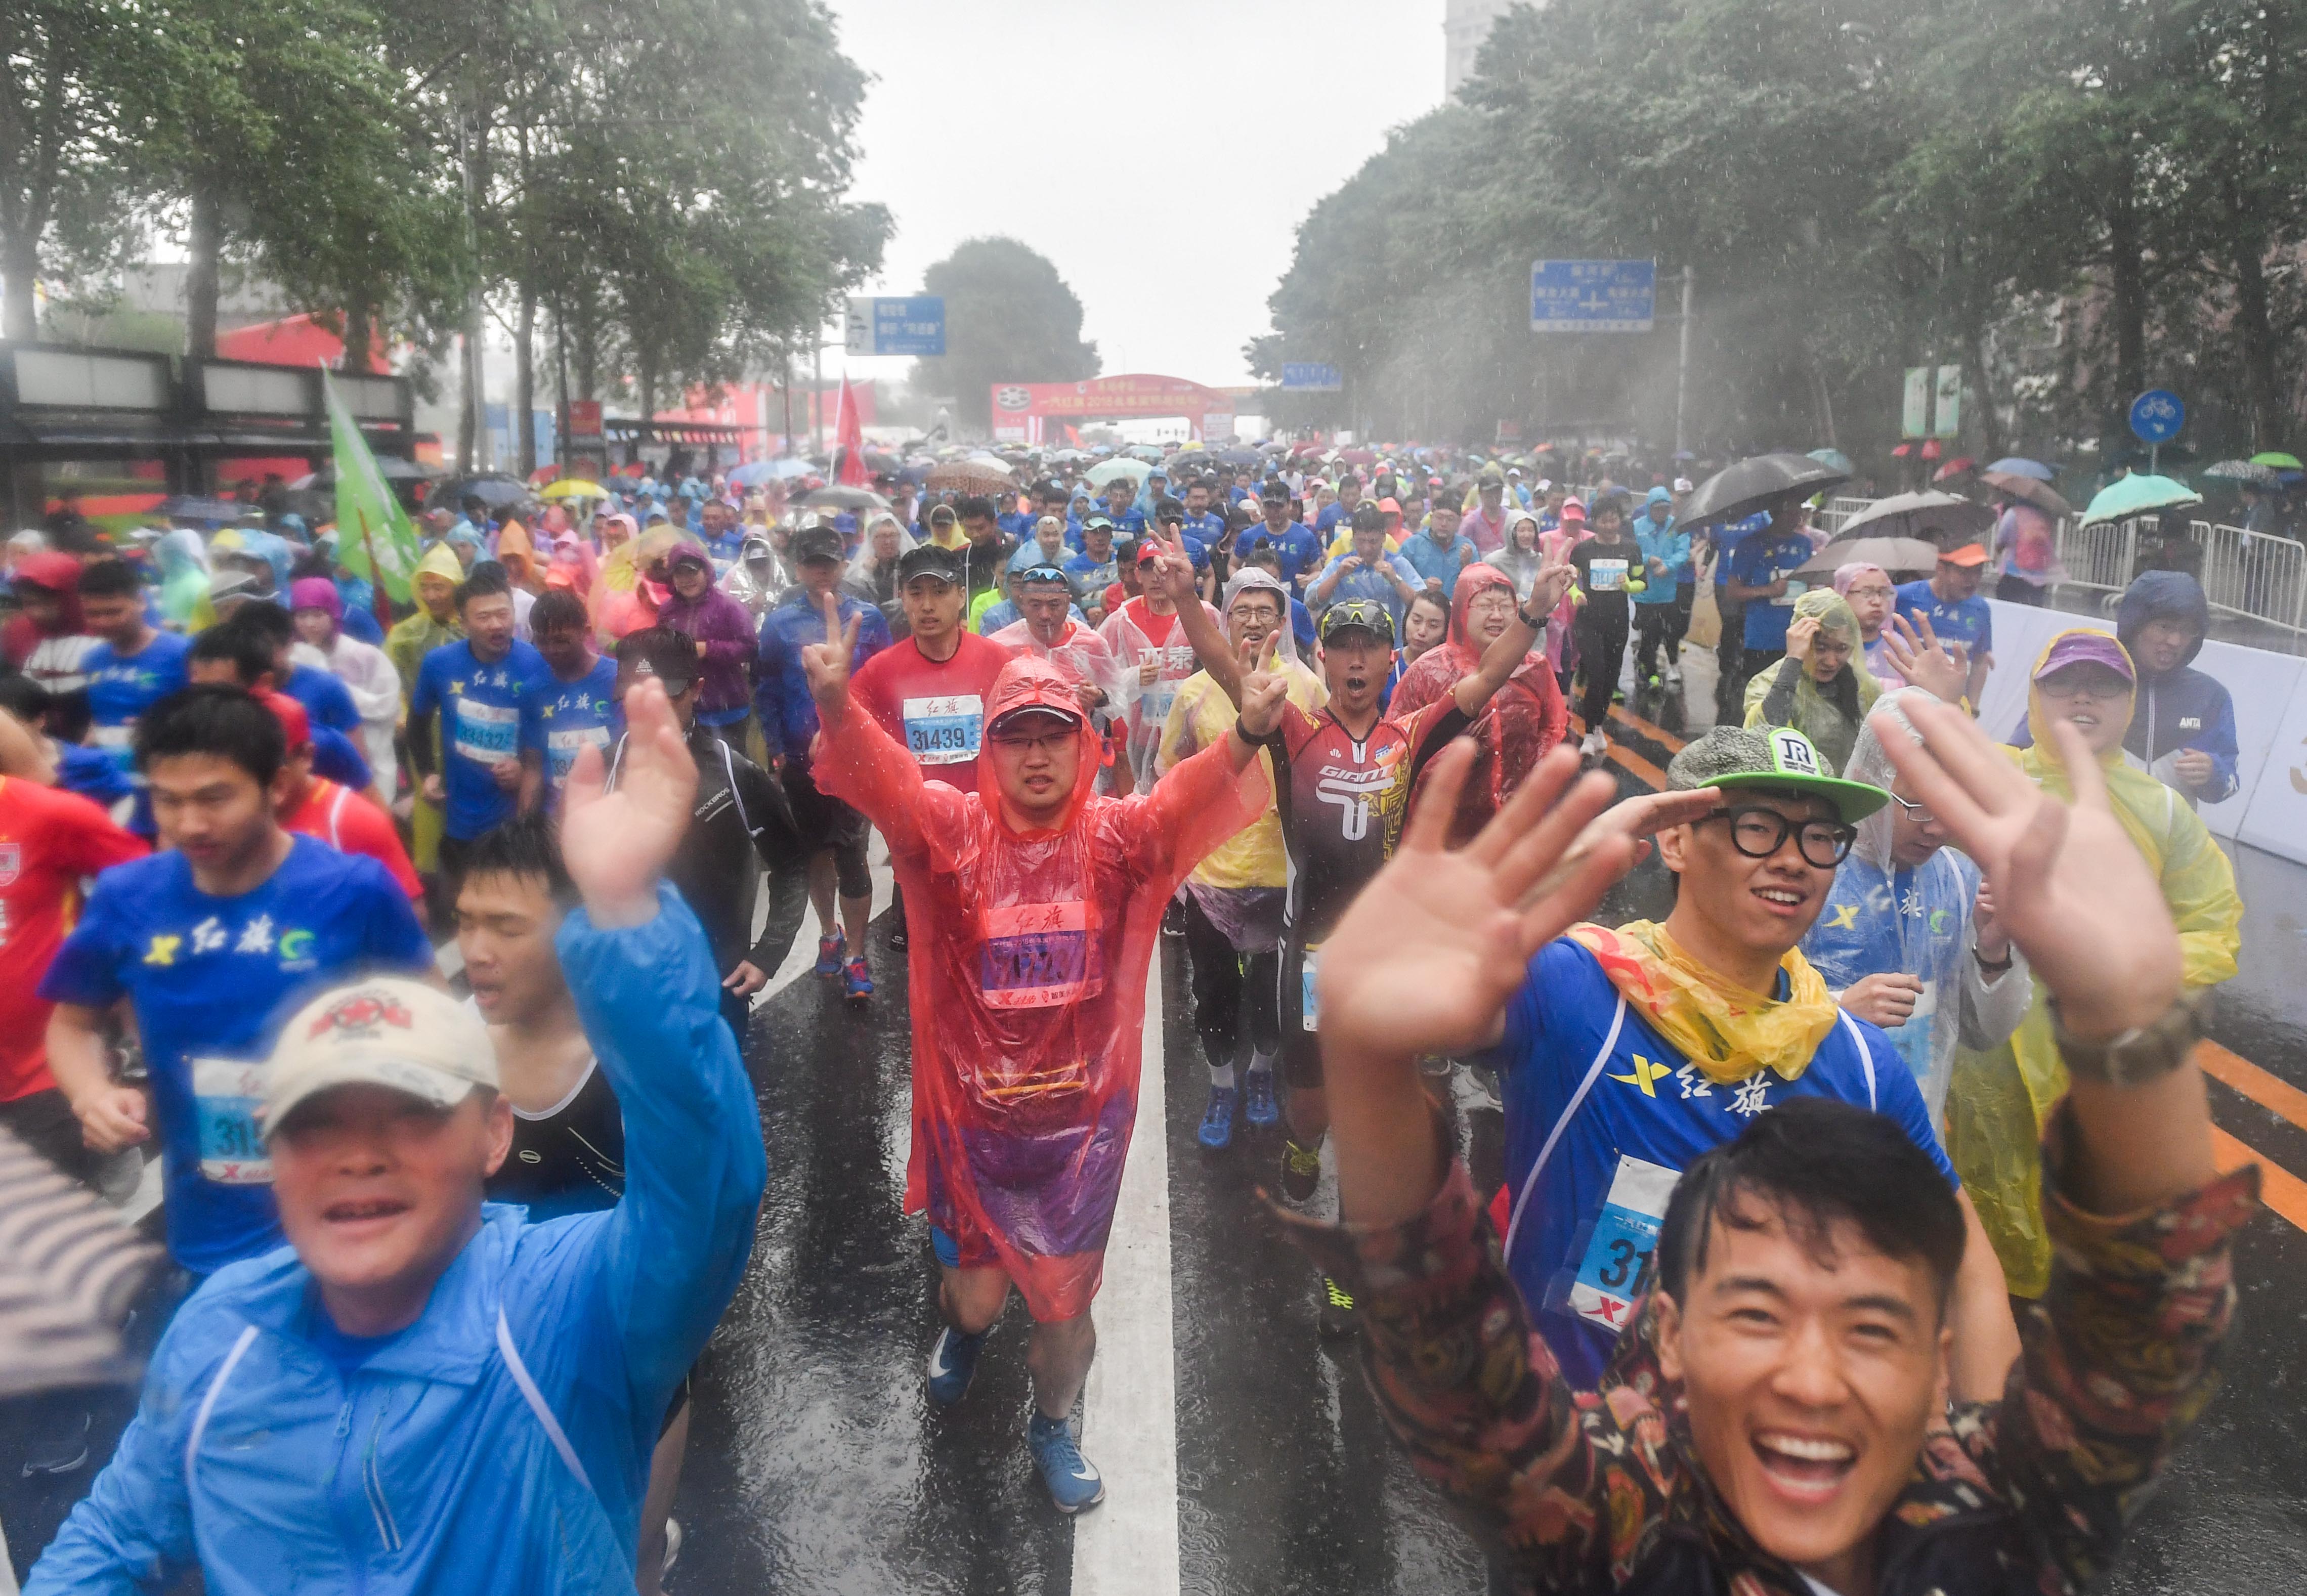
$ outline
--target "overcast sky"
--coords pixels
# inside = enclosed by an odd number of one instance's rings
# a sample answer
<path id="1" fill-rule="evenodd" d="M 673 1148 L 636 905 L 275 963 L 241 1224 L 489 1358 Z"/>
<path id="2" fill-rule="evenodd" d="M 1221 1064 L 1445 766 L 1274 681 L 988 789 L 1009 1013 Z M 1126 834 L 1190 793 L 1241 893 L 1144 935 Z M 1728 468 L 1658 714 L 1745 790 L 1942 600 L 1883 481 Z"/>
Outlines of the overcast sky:
<path id="1" fill-rule="evenodd" d="M 1222 386 L 1248 382 L 1241 346 L 1271 327 L 1266 300 L 1291 260 L 1297 222 L 1384 144 L 1386 132 L 1440 102 L 1443 71 L 1442 0 L 1171 0 L 1159 6 L 1106 0 L 830 0 L 845 52 L 874 78 L 864 104 L 854 196 L 888 204 L 896 221 L 883 274 L 866 292 L 917 293 L 923 270 L 970 236 L 1007 233 L 1048 256 L 1081 300 L 1106 373 L 1152 372 Z M 907 362 L 855 361 L 852 370 L 896 378 Z M 826 352 L 828 378 L 843 357 Z"/>

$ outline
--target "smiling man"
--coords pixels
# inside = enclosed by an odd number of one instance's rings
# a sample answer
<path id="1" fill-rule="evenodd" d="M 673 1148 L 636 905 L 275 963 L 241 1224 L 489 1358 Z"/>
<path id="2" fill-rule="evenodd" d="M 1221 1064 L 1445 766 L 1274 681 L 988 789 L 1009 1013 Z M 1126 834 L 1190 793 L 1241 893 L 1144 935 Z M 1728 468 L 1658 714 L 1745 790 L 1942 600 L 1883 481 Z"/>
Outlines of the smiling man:
<path id="1" fill-rule="evenodd" d="M 1964 1278 L 1976 1240 L 1938 1163 L 1897 1120 L 1815 1093 L 1774 1108 L 1687 1166 L 1651 1236 L 1617 1204 L 1597 1216 L 1595 1240 L 1630 1242 L 1637 1309 L 1601 1385 L 1565 1376 L 1501 1260 L 1444 1124 L 1421 1094 L 1415 1058 L 1496 1036 L 1529 997 L 1530 968 L 1639 856 L 1645 828 L 1735 828 L 1741 806 L 1795 820 L 1797 811 L 1736 789 L 1719 821 L 1689 813 L 1690 793 L 1603 812 L 1613 787 L 1558 752 L 1467 849 L 1446 851 L 1443 814 L 1420 809 L 1401 851 L 1338 928 L 1322 980 L 1343 1228 L 1294 1224 L 1306 1246 L 1368 1295 L 1368 1371 L 1390 1423 L 1492 1549 L 1503 1589 L 1575 1596 L 1625 1592 L 1738 1592 L 1744 1596 L 1882 1596 L 2084 1590 L 2097 1582 L 2172 1452 L 2210 1399 L 2232 1305 L 2230 1239 L 2256 1207 L 2257 1166 L 2217 1175 L 2179 938 L 2074 732 L 2056 730 L 2079 777 L 2066 806 L 2003 760 L 1957 709 L 1924 700 L 1909 716 L 1923 740 L 1888 742 L 1892 763 L 1991 881 L 2011 933 L 2056 998 L 2071 1090 L 2045 1140 L 2044 1215 L 2061 1237 L 2058 1285 L 2030 1325 L 2023 1360 L 1991 1400 L 1960 1401 Z M 1468 750 L 1437 761 L 1437 800 L 1466 777 Z M 1638 1061 L 1634 1071 L 1663 1097 L 1676 1083 Z M 1665 833 L 1668 860 L 1693 846 Z"/>

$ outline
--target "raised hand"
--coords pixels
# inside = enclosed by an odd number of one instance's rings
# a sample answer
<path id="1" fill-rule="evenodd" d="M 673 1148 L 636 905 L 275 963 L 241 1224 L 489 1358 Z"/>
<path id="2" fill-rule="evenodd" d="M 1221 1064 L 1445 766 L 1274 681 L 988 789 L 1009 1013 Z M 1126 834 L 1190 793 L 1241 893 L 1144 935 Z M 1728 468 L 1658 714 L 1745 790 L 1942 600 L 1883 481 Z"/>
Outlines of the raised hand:
<path id="1" fill-rule="evenodd" d="M 804 646 L 800 652 L 811 692 L 822 716 L 842 706 L 846 700 L 851 665 L 862 619 L 862 610 L 845 625 L 840 621 L 838 598 L 830 591 L 823 596 L 822 605 L 827 643 Z"/>
<path id="2" fill-rule="evenodd" d="M 1239 725 L 1245 739 L 1260 740 L 1271 734 L 1278 722 L 1282 707 L 1287 700 L 1287 678 L 1274 669 L 1278 645 L 1278 634 L 1267 639 L 1258 666 L 1242 677 Z"/>
<path id="3" fill-rule="evenodd" d="M 1558 606 L 1575 576 L 1575 567 L 1564 559 L 1549 554 L 1536 573 L 1528 608 L 1531 614 L 1548 614 Z"/>
<path id="4" fill-rule="evenodd" d="M 1812 643 L 1821 630 L 1821 622 L 1816 616 L 1800 616 L 1792 621 L 1786 635 L 1785 653 L 1788 658 L 1800 662 L 1807 659 Z"/>
<path id="5" fill-rule="evenodd" d="M 1161 592 L 1181 607 L 1197 598 L 1196 573 L 1182 542 L 1182 533 L 1160 525 L 1147 530 L 1155 548 L 1153 573 Z"/>
<path id="6" fill-rule="evenodd" d="M 1992 888 L 1995 922 L 2026 955 L 2032 968 L 2059 1000 L 2064 1023 L 2080 1038 L 2105 1039 L 2160 1017 L 2180 994 L 2183 965 L 2175 929 L 2158 883 L 2112 812 L 2102 771 L 2079 732 L 2062 720 L 2041 729 L 2067 772 L 2076 800 L 2069 805 L 2037 786 L 1965 716 L 1943 703 L 1917 701 L 1907 709 L 1921 744 L 1888 727 L 1882 744 L 1901 777 L 1983 871 Z"/>
<path id="7" fill-rule="evenodd" d="M 631 925 L 651 919 L 656 910 L 656 884 L 690 827 L 698 780 L 697 768 L 660 681 L 653 676 L 639 680 L 624 699 L 629 729 L 616 791 L 604 792 L 604 764 L 599 747 L 587 744 L 579 753 L 565 788 L 561 837 L 565 865 L 596 926 Z"/>
<path id="8" fill-rule="evenodd" d="M 1894 611 L 1889 618 L 1889 629 L 1882 635 L 1885 657 L 1909 683 L 1921 687 L 1946 703 L 1960 702 L 1968 682 L 1965 668 L 1937 638 L 1927 616 L 1921 617 L 1920 633 L 1906 616 Z"/>

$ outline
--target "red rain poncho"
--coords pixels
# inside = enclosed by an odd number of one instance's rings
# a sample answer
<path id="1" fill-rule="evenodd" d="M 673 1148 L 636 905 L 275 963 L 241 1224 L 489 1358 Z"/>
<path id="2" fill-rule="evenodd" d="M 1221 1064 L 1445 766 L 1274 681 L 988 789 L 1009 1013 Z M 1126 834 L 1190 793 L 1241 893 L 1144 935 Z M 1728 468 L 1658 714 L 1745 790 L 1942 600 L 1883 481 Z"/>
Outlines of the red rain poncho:
<path id="1" fill-rule="evenodd" d="M 1462 839 L 1477 831 L 1530 774 L 1540 759 L 1565 738 L 1568 712 L 1543 648 L 1533 648 L 1469 729 L 1480 751 L 1461 800 L 1454 837 Z M 1448 694 L 1459 681 L 1479 670 L 1483 649 L 1471 638 L 1467 615 L 1474 596 L 1499 585 L 1513 593 L 1513 578 L 1496 567 L 1478 563 L 1462 570 L 1457 582 L 1447 639 L 1417 660 L 1397 685 L 1386 709 L 1389 718 L 1401 719 Z"/>
<path id="2" fill-rule="evenodd" d="M 819 788 L 858 807 L 884 834 L 908 908 L 913 1116 L 905 1210 L 923 1210 L 958 1244 L 965 1266 L 1002 1266 L 1042 1322 L 1075 1317 L 1093 1299 L 1136 1111 L 1146 974 L 1166 901 L 1205 854 L 1263 811 L 1268 790 L 1262 760 L 1235 772 L 1223 743 L 1183 760 L 1149 794 L 1121 799 L 1093 795 L 1099 740 L 1083 725 L 1078 780 L 1062 821 L 1051 829 L 1020 833 L 1006 820 L 999 800 L 925 781 L 916 761 L 853 699 L 838 719 L 824 722 L 811 758 Z M 1021 656 L 1001 669 L 984 709 L 987 730 L 1017 709 L 1043 705 L 1079 717 L 1072 679 L 1049 661 Z M 981 793 L 999 793 L 990 753 L 980 755 Z"/>

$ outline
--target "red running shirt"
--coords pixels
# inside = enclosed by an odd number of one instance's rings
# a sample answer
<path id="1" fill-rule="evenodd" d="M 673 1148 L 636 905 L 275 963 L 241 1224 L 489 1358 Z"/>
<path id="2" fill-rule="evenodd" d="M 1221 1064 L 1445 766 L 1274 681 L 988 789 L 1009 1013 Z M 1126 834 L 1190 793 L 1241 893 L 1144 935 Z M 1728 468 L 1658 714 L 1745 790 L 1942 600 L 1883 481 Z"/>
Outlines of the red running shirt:
<path id="1" fill-rule="evenodd" d="M 421 900 L 424 888 L 390 818 L 371 800 L 326 778 L 314 778 L 304 802 L 293 811 L 279 817 L 285 830 L 310 836 L 345 854 L 364 855 L 378 860 L 412 900 Z"/>
<path id="2" fill-rule="evenodd" d="M 45 1034 L 53 1006 L 34 995 L 79 908 L 79 880 L 146 854 L 146 844 L 114 823 L 103 810 L 85 798 L 16 777 L 0 777 L 0 1102 L 9 1102 L 56 1086 L 45 1057 Z"/>
<path id="3" fill-rule="evenodd" d="M 955 655 L 942 663 L 927 658 L 910 637 L 876 653 L 852 678 L 851 692 L 888 735 L 913 755 L 925 777 L 968 793 L 977 790 L 977 758 L 982 740 L 984 702 L 1009 655 L 1007 650 L 980 634 L 964 631 Z"/>

